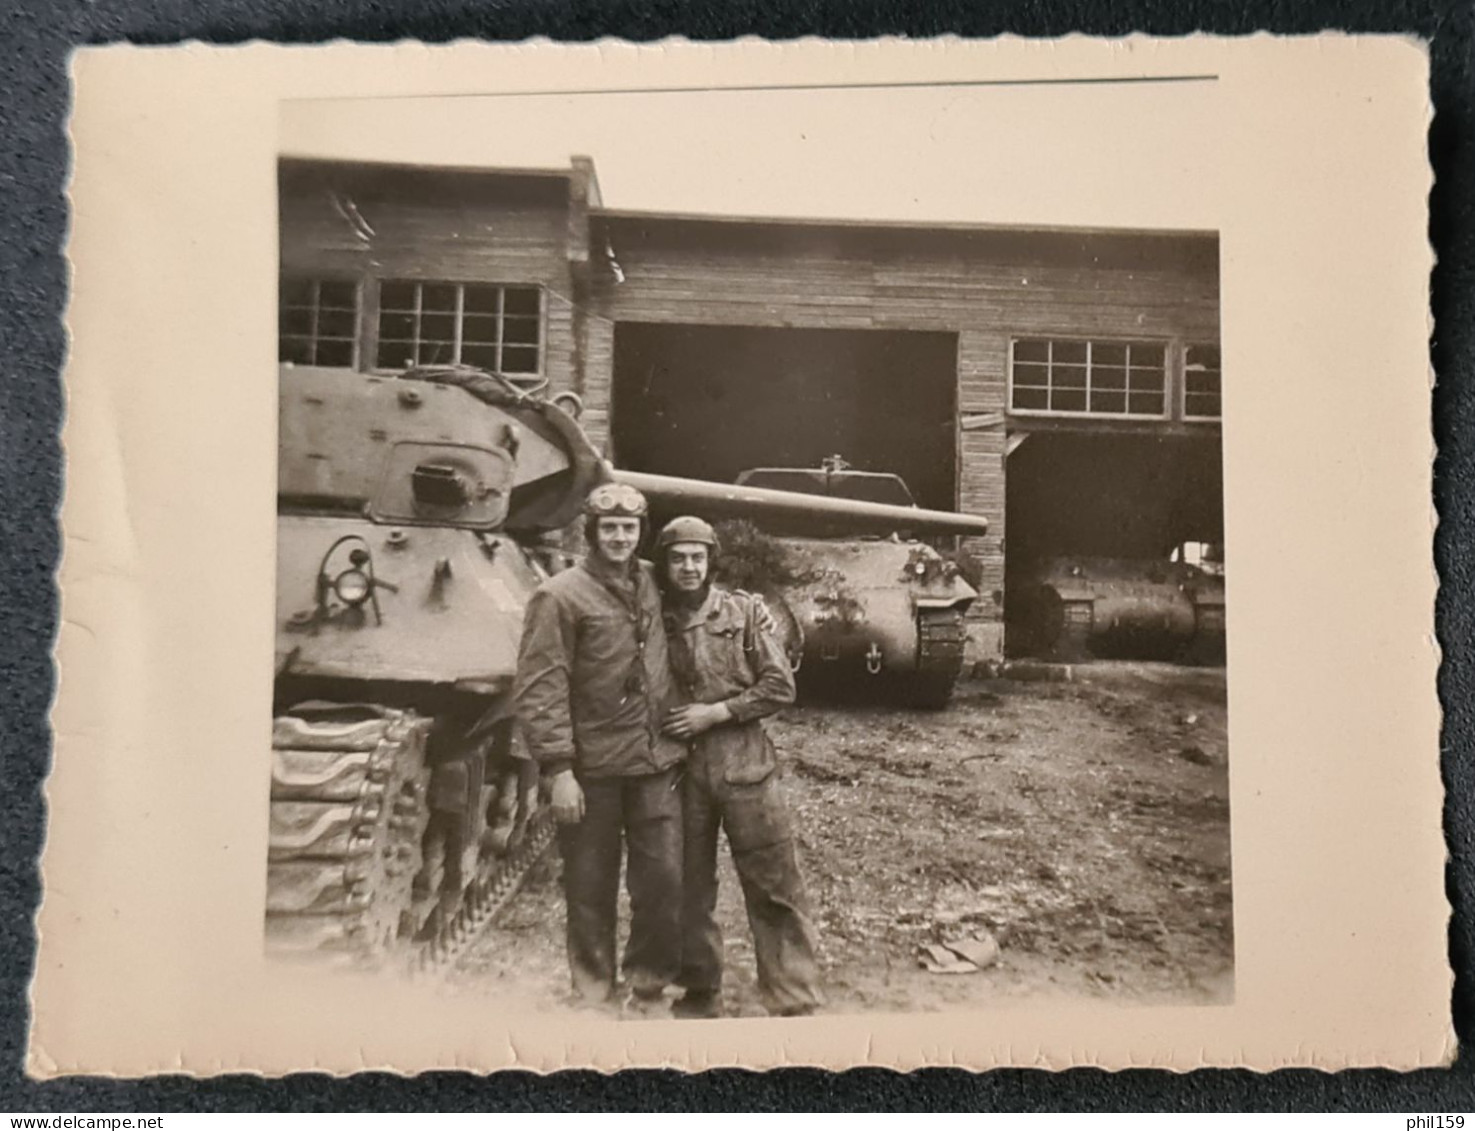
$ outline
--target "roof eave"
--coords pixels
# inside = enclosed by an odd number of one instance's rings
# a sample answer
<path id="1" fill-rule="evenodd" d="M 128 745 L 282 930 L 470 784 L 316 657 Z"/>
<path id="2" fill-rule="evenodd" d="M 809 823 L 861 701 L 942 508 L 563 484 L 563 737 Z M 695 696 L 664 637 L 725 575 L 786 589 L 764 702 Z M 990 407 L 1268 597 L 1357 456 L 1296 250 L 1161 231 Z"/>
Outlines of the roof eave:
<path id="1" fill-rule="evenodd" d="M 785 228 L 844 229 L 884 232 L 923 232 L 954 231 L 960 233 L 1035 233 L 1085 237 L 1154 238 L 1181 240 L 1217 240 L 1220 234 L 1212 229 L 1183 229 L 1052 225 L 1021 223 L 1002 224 L 950 221 L 913 221 L 842 218 L 782 217 L 708 213 L 681 213 L 622 209 L 599 208 L 590 210 L 591 219 L 648 224 L 699 224 Z"/>

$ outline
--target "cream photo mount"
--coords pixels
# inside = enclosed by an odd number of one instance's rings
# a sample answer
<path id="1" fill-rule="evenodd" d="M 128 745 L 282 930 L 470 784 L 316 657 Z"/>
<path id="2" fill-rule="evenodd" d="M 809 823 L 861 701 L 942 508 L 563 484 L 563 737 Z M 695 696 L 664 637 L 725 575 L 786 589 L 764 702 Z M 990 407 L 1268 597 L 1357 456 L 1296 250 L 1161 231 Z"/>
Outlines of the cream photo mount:
<path id="1" fill-rule="evenodd" d="M 1433 604 L 1427 209 L 1427 58 L 1419 42 L 1336 34 L 1304 38 L 933 41 L 665 44 L 96 48 L 75 55 L 66 490 L 55 738 L 29 1070 L 34 1075 L 187 1073 L 667 1066 L 1002 1066 L 1415 1068 L 1452 1059 Z M 516 987 L 489 997 L 270 964 L 262 958 L 276 549 L 278 158 L 298 155 L 430 165 L 543 166 L 594 151 L 606 200 L 634 210 L 909 223 L 1218 232 L 1226 541 L 1235 548 L 1228 602 L 1229 806 L 1233 858 L 1234 986 L 1231 1002 L 1190 1006 L 1037 996 L 974 1011 L 825 1014 L 806 1019 L 622 1022 L 550 1011 Z M 989 413 L 963 408 L 968 438 L 990 435 Z"/>

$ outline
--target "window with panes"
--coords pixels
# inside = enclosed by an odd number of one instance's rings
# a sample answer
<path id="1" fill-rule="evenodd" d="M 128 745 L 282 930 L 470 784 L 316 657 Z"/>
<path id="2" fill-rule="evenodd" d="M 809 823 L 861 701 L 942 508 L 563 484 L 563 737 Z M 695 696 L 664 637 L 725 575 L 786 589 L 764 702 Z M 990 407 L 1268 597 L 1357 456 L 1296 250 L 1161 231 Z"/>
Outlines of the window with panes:
<path id="1" fill-rule="evenodd" d="M 1168 415 L 1167 349 L 1164 342 L 1050 338 L 1020 338 L 1011 343 L 1010 372 L 1010 407 L 1013 412 L 1052 415 L 1162 418 Z"/>
<path id="2" fill-rule="evenodd" d="M 466 364 L 501 373 L 537 375 L 542 371 L 543 295 L 540 287 L 388 280 L 380 284 L 376 368 L 399 368 L 412 365 Z"/>
<path id="3" fill-rule="evenodd" d="M 1183 415 L 1185 419 L 1218 420 L 1222 414 L 1221 389 L 1221 356 L 1219 345 L 1188 344 L 1184 351 Z"/>
<path id="4" fill-rule="evenodd" d="M 359 287 L 357 281 L 294 275 L 282 277 L 279 284 L 279 362 L 330 367 L 354 367 L 356 362 L 359 308 Z"/>

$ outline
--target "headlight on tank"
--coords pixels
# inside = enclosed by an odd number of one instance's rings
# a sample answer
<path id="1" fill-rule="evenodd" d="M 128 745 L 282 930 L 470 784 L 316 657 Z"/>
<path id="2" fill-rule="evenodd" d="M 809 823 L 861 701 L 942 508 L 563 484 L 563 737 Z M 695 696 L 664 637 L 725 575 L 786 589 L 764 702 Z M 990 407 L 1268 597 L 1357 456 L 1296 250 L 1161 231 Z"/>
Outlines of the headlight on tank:
<path id="1" fill-rule="evenodd" d="M 372 585 L 367 575 L 361 570 L 355 568 L 346 570 L 338 575 L 333 582 L 333 589 L 338 598 L 348 605 L 355 607 L 363 604 L 371 595 Z"/>

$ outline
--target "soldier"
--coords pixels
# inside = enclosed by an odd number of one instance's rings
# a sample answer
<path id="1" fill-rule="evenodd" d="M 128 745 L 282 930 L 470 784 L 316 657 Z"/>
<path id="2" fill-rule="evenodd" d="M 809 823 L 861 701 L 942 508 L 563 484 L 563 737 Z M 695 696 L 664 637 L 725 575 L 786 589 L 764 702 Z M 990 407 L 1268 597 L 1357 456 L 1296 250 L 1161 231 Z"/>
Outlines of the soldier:
<path id="1" fill-rule="evenodd" d="M 516 677 L 516 708 L 529 751 L 548 786 L 564 864 L 568 953 L 575 995 L 585 1000 L 612 1001 L 616 987 L 616 921 L 622 850 L 628 853 L 627 880 L 632 920 L 622 966 L 631 994 L 626 1006 L 635 1013 L 651 1013 L 663 1007 L 663 992 L 679 972 L 682 828 L 678 772 L 687 753 L 682 742 L 661 733 L 663 718 L 677 700 L 672 686 L 659 594 L 650 565 L 635 557 L 648 510 L 641 493 L 624 485 L 602 485 L 590 493 L 585 508 L 585 535 L 591 551 L 583 563 L 553 576 L 535 592 L 527 608 Z"/>
<path id="2" fill-rule="evenodd" d="M 821 1004 L 815 946 L 786 807 L 778 788 L 775 752 L 760 720 L 795 699 L 794 675 L 782 646 L 772 633 L 773 623 L 761 599 L 710 584 L 719 544 L 712 528 L 698 517 L 672 519 L 659 536 L 655 555 L 665 597 L 664 621 L 678 688 L 688 702 L 667 715 L 666 734 L 692 744 L 683 790 L 685 845 L 682 964 L 680 983 L 686 991 L 674 1010 L 681 1017 L 721 1017 L 722 937 L 716 921 L 718 828 L 724 828 L 743 890 L 755 948 L 760 995 L 769 1013 L 786 1016 L 808 1015 Z"/>

